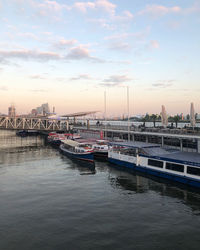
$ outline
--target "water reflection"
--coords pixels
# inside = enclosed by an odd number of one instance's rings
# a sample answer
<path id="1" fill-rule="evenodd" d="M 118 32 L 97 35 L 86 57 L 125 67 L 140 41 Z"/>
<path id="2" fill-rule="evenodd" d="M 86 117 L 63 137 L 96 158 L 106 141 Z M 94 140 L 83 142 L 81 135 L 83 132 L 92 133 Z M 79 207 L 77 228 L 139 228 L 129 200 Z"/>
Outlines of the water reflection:
<path id="1" fill-rule="evenodd" d="M 96 174 L 95 165 L 96 164 L 90 164 L 70 159 L 63 155 L 61 155 L 61 158 L 66 165 L 66 169 L 77 170 L 79 171 L 80 175 L 92 175 Z"/>
<path id="2" fill-rule="evenodd" d="M 57 151 L 50 150 L 49 148 L 44 146 L 44 138 L 40 136 L 38 136 L 24 137 L 24 138 L 16 136 L 16 132 L 12 131 L 0 130 L 0 166 L 13 165 L 19 164 L 23 162 L 31 161 L 35 159 L 36 160 L 44 159 L 48 157 L 54 157 L 57 152 Z"/>
<path id="3" fill-rule="evenodd" d="M 10 131 L 0 130 L 0 150 L 2 151 L 6 150 L 8 152 L 9 150 L 10 152 L 12 148 L 23 148 L 33 146 L 39 146 L 44 145 L 44 138 L 40 136 L 32 136 L 22 137 L 16 136 L 16 132 L 14 131 Z"/>
<path id="4" fill-rule="evenodd" d="M 200 190 L 180 184 L 159 179 L 155 177 L 140 175 L 139 173 L 131 172 L 131 173 L 110 167 L 108 178 L 112 187 L 114 188 L 121 189 L 128 192 L 123 193 L 126 195 L 132 195 L 135 193 L 142 193 L 155 192 L 161 196 L 169 197 L 178 200 L 178 202 L 181 202 L 190 207 L 196 215 L 200 215 Z"/>
<path id="5" fill-rule="evenodd" d="M 34 137 L 25 137 L 27 138 L 16 137 L 15 131 L 0 131 L 0 167 L 5 169 L 0 173 L 3 174 L 3 171 L 7 171 L 5 167 L 9 165 L 12 166 L 20 165 L 20 163 L 30 161 L 41 161 L 39 162 L 49 168 L 49 162 L 41 163 L 46 159 L 50 159 L 51 163 L 53 159 L 61 159 L 64 169 L 69 170 L 75 170 L 81 175 L 93 175 L 101 173 L 104 176 L 108 177 L 108 182 L 112 188 L 123 191 L 120 194 L 127 195 L 142 194 L 155 193 L 162 197 L 169 197 L 190 207 L 195 215 L 200 215 L 200 191 L 186 186 L 155 177 L 132 172 L 131 173 L 114 167 L 105 162 L 96 162 L 95 167 L 90 165 L 83 165 L 74 161 L 59 153 L 59 151 L 50 147 L 44 145 L 44 139 L 38 136 Z"/>

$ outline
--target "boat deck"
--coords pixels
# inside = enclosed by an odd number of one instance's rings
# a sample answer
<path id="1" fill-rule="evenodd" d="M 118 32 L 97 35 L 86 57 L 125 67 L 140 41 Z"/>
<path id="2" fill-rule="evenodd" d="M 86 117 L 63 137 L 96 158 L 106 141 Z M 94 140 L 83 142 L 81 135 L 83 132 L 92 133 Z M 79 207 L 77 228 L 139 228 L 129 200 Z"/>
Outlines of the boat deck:
<path id="1" fill-rule="evenodd" d="M 174 149 L 162 148 L 156 144 L 153 144 L 141 142 L 112 142 L 111 145 L 122 146 L 126 147 L 139 148 L 143 148 L 146 153 L 148 156 L 152 156 L 154 158 L 170 161 L 172 161 L 178 163 L 192 165 L 199 167 L 200 167 L 200 155 L 199 153 L 189 152 L 184 152 Z"/>

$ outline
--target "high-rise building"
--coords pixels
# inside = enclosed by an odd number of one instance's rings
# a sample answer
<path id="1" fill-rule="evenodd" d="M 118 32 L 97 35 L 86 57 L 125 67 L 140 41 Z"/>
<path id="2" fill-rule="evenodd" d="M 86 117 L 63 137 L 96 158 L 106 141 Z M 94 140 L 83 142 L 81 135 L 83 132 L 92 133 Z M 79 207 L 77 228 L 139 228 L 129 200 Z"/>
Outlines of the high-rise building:
<path id="1" fill-rule="evenodd" d="M 36 109 L 37 113 L 39 115 L 45 115 L 49 113 L 50 113 L 50 111 L 49 104 L 47 103 L 42 104 L 39 108 L 38 106 Z"/>
<path id="2" fill-rule="evenodd" d="M 17 116 L 16 115 L 16 110 L 14 105 L 13 104 L 9 107 L 8 108 L 8 116 L 13 117 Z"/>

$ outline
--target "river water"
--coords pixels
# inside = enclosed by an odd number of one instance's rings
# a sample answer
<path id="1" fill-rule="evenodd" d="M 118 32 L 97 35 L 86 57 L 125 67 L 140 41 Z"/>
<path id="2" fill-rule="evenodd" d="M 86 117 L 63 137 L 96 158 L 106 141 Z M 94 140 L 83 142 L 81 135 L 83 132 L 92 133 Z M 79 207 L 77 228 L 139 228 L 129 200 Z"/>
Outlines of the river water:
<path id="1" fill-rule="evenodd" d="M 200 193 L 182 186 L 178 186 L 173 183 L 165 182 L 118 169 L 108 163 L 96 162 L 95 170 L 80 165 L 60 154 L 58 150 L 45 145 L 43 139 L 39 137 L 20 138 L 15 136 L 15 132 L 0 131 L 0 250 L 61 250 L 116 249 L 134 249 L 139 250 L 148 249 L 160 249 L 164 250 L 175 249 L 200 249 Z"/>

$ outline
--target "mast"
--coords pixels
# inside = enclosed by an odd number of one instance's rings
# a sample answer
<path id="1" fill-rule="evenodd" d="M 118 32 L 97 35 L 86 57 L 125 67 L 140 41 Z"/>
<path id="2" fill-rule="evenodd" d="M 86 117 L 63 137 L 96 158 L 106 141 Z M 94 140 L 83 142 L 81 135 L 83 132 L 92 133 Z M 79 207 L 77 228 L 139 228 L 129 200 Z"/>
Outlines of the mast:
<path id="1" fill-rule="evenodd" d="M 128 120 L 128 141 L 130 141 L 130 125 L 129 112 L 129 88 L 127 85 L 127 112 L 128 118 L 127 116 Z"/>
<path id="2" fill-rule="evenodd" d="M 104 113 L 105 127 L 105 140 L 107 137 L 107 127 L 106 114 L 106 91 L 104 91 Z"/>

